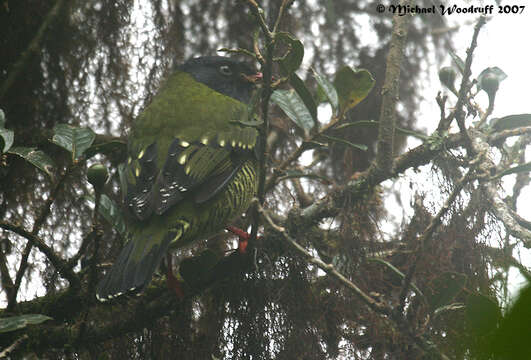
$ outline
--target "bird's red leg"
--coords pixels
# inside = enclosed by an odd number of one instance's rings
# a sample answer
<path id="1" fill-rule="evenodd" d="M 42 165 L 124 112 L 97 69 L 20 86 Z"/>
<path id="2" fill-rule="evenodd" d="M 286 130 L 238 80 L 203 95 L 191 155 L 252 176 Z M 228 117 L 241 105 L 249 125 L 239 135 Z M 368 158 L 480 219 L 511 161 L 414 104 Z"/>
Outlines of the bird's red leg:
<path id="1" fill-rule="evenodd" d="M 238 250 L 241 254 L 245 254 L 249 239 L 251 235 L 241 229 L 233 226 L 227 226 L 226 229 L 230 232 L 238 236 L 239 238 Z"/>
<path id="2" fill-rule="evenodd" d="M 182 288 L 181 284 L 177 278 L 175 277 L 173 273 L 172 258 L 170 254 L 167 254 L 166 259 L 166 264 L 167 272 L 166 276 L 167 286 L 169 289 L 174 291 L 177 297 L 177 298 L 181 299 L 184 298 L 184 292 Z"/>

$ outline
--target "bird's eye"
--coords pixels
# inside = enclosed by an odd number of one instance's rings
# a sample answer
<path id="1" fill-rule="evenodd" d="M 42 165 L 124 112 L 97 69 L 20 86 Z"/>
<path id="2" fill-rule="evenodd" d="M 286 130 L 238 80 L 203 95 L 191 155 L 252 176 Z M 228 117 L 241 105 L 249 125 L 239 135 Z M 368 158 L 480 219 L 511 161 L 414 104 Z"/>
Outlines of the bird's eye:
<path id="1" fill-rule="evenodd" d="M 228 65 L 223 65 L 219 67 L 219 72 L 224 75 L 228 76 L 232 75 L 232 71 Z"/>

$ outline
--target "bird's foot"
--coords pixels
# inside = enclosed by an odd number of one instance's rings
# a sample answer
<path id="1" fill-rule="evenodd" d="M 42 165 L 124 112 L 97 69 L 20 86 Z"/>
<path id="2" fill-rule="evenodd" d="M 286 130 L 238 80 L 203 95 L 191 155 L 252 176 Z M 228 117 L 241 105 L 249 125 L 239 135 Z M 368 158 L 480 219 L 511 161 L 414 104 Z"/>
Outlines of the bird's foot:
<path id="1" fill-rule="evenodd" d="M 250 238 L 250 234 L 243 230 L 239 228 L 232 226 L 227 226 L 226 229 L 230 232 L 238 236 L 239 240 L 238 246 L 238 250 L 240 254 L 245 254 L 248 244 L 248 242 Z"/>
<path id="2" fill-rule="evenodd" d="M 173 290 L 179 300 L 184 298 L 184 293 L 181 282 L 176 278 L 173 272 L 172 260 L 171 255 L 168 254 L 166 257 L 166 280 L 168 289 Z"/>

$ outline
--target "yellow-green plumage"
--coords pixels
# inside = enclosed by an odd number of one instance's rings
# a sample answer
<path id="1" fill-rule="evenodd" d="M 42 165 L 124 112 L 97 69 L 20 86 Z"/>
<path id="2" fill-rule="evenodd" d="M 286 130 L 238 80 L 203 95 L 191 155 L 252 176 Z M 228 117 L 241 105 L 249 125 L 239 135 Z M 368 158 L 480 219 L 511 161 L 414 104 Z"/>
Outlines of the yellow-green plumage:
<path id="1" fill-rule="evenodd" d="M 231 219 L 245 211 L 257 189 L 257 182 L 255 150 L 257 138 L 257 129 L 240 125 L 249 118 L 247 105 L 237 99 L 246 100 L 252 88 L 236 71 L 243 71 L 248 76 L 251 70 L 225 57 L 199 58 L 199 65 L 194 64 L 190 73 L 179 71 L 171 76 L 153 101 L 135 121 L 129 139 L 129 158 L 126 164 L 122 183 L 126 206 L 130 209 L 133 219 L 128 229 L 130 238 L 111 269 L 98 286 L 97 295 L 100 300 L 105 300 L 129 291 L 140 289 L 148 283 L 168 248 L 185 246 L 196 240 L 203 239 L 222 229 Z M 226 80 L 235 83 L 226 96 L 208 86 L 218 87 L 219 79 L 224 80 L 227 74 L 214 73 L 222 66 L 230 66 L 236 74 Z M 240 93 L 231 92 L 235 86 L 240 86 Z M 207 75 L 206 85 L 200 82 Z"/>

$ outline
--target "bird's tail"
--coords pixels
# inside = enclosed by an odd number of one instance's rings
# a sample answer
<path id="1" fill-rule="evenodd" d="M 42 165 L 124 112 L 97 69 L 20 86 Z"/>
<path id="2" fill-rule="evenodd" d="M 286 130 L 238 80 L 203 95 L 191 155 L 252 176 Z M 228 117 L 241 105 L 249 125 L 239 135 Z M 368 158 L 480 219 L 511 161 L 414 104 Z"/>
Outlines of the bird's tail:
<path id="1" fill-rule="evenodd" d="M 96 296 L 99 301 L 106 301 L 114 298 L 126 293 L 132 293 L 140 291 L 149 283 L 154 273 L 168 249 L 170 244 L 182 238 L 188 226 L 188 222 L 184 221 L 178 221 L 176 226 L 171 230 L 165 233 L 158 231 L 151 232 L 147 229 L 136 232 L 121 251 L 110 271 L 106 273 L 104 277 L 98 285 L 97 289 Z"/>

